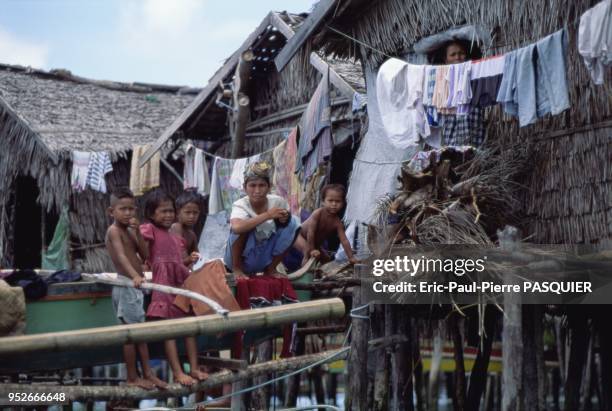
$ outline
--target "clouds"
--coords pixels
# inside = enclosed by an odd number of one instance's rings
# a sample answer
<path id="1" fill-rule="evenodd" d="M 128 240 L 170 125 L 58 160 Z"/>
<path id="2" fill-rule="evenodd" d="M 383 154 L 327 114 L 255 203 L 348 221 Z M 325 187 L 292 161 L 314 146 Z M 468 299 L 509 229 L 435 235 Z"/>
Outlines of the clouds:
<path id="1" fill-rule="evenodd" d="M 49 47 L 45 44 L 32 42 L 18 37 L 0 27 L 0 56 L 2 56 L 2 61 L 26 66 L 39 67 L 47 67 L 49 51 Z"/>

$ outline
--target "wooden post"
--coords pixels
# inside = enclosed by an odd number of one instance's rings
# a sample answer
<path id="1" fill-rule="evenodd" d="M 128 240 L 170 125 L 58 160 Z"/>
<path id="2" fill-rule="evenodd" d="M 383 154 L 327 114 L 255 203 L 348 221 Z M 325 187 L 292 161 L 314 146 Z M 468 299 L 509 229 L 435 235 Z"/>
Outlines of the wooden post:
<path id="1" fill-rule="evenodd" d="M 484 334 L 481 339 L 481 343 L 479 344 L 477 356 L 472 370 L 467 398 L 466 409 L 469 411 L 478 411 L 480 408 L 480 402 L 483 392 L 491 385 L 487 383 L 488 368 L 491 352 L 497 318 L 497 311 L 492 305 L 486 305 L 482 313 L 485 316 L 484 321 Z"/>
<path id="2" fill-rule="evenodd" d="M 513 293 L 504 293 L 504 316 L 502 336 L 502 361 L 503 365 L 502 384 L 502 411 L 518 411 L 522 409 L 521 402 L 523 387 L 523 378 L 522 374 L 523 358 L 522 317 L 522 308 L 520 304 L 520 297 Z M 518 230 L 513 227 L 508 226 L 502 231 L 498 231 L 498 237 L 500 241 L 501 248 L 506 251 L 515 251 L 518 247 Z M 511 284 L 515 283 L 514 274 L 507 271 L 504 275 L 504 284 Z"/>
<path id="3" fill-rule="evenodd" d="M 396 312 L 395 317 L 396 334 L 407 338 L 403 341 L 398 343 L 395 351 L 392 356 L 391 362 L 393 379 L 392 383 L 393 395 L 393 409 L 410 411 L 414 411 L 413 394 L 413 387 L 412 380 L 413 374 L 411 328 L 411 318 L 406 311 L 407 306 L 401 305 L 394 305 L 393 308 Z"/>
<path id="4" fill-rule="evenodd" d="M 351 348 L 348 365 L 348 376 L 350 397 L 348 398 L 346 410 L 367 410 L 367 360 L 368 356 L 367 349 L 369 319 L 357 317 L 362 316 L 367 317 L 368 309 L 362 309 L 352 313 L 352 325 Z M 362 294 L 362 286 L 353 288 L 352 310 L 359 308 L 365 304 L 365 301 Z M 363 264 L 357 264 L 355 267 L 355 272 L 359 278 L 362 278 L 367 270 L 367 266 Z"/>
<path id="5" fill-rule="evenodd" d="M 269 385 L 252 392 L 250 406 L 255 409 L 268 409 L 269 407 L 268 400 L 270 389 Z M 266 362 L 272 360 L 272 338 L 259 344 L 255 348 L 255 363 Z M 268 380 L 270 376 L 268 375 L 263 375 L 253 379 L 253 383 L 256 385 L 264 382 Z"/>
<path id="6" fill-rule="evenodd" d="M 565 395 L 565 404 L 564 411 L 578 410 L 580 403 L 580 391 L 583 369 L 587 355 L 589 332 L 586 315 L 579 311 L 583 308 L 579 306 L 569 307 L 573 310 L 568 313 L 568 324 L 570 335 L 570 343 L 567 373 L 564 389 Z"/>
<path id="7" fill-rule="evenodd" d="M 295 407 L 297 404 L 297 398 L 299 395 L 301 373 L 287 379 L 287 386 L 285 398 L 285 406 L 290 407 Z M 296 355 L 299 356 L 305 354 L 305 335 L 299 333 L 296 337 Z"/>
<path id="8" fill-rule="evenodd" d="M 246 130 L 250 115 L 250 100 L 247 94 L 248 89 L 248 85 L 252 67 L 252 63 L 255 56 L 251 50 L 247 50 L 242 53 L 237 65 L 234 83 L 234 109 L 231 118 L 232 141 L 231 154 L 231 158 L 238 158 L 243 155 Z"/>
<path id="9" fill-rule="evenodd" d="M 443 354 L 443 340 L 442 336 L 445 329 L 444 322 L 440 321 L 434 324 L 433 337 L 432 357 L 431 362 L 429 378 L 428 401 L 428 409 L 431 411 L 438 411 L 438 397 L 439 389 L 440 371 Z"/>
<path id="10" fill-rule="evenodd" d="M 373 386 L 373 403 L 371 409 L 377 411 L 381 411 L 389 409 L 389 357 L 388 350 L 380 349 L 369 355 L 368 360 L 371 360 L 374 371 Z M 374 311 L 372 315 L 372 338 L 380 338 L 385 336 L 385 326 L 386 318 L 384 305 L 378 304 L 374 306 Z"/>
<path id="11" fill-rule="evenodd" d="M 457 312 L 453 312 L 449 318 L 449 329 L 453 343 L 453 347 L 455 366 L 454 378 L 453 407 L 454 411 L 463 411 L 465 408 L 465 398 L 466 386 L 465 369 L 463 353 L 463 337 L 460 328 L 460 314 Z"/>

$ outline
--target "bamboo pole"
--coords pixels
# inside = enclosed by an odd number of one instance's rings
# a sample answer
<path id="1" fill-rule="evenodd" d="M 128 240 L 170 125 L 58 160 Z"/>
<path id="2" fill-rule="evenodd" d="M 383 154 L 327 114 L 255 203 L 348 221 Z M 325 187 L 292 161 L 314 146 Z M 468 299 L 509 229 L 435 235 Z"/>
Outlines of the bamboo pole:
<path id="1" fill-rule="evenodd" d="M 0 338 L 0 357 L 17 354 L 32 353 L 39 351 L 50 351 L 55 352 L 76 349 L 86 349 L 131 343 L 151 342 L 198 335 L 214 335 L 248 329 L 275 327 L 291 323 L 309 321 L 317 319 L 330 319 L 343 317 L 345 310 L 344 304 L 341 299 L 335 298 L 279 306 L 232 312 L 226 317 L 212 315 L 127 325 L 94 328 L 82 330 Z"/>
<path id="2" fill-rule="evenodd" d="M 228 384 L 275 372 L 281 373 L 302 368 L 318 361 L 330 362 L 345 358 L 347 354 L 347 349 L 338 349 L 319 353 L 255 364 L 250 366 L 245 370 L 234 372 L 226 370 L 210 375 L 208 379 L 189 387 L 178 384 L 171 384 L 166 390 L 145 390 L 140 388 L 127 386 L 77 386 L 38 384 L 0 384 L 0 397 L 6 398 L 8 393 L 13 392 L 42 393 L 64 393 L 72 401 L 82 401 L 89 400 L 98 401 L 121 400 L 136 400 L 144 398 L 158 399 L 163 398 L 186 396 L 194 392 L 205 390 L 224 384 Z"/>

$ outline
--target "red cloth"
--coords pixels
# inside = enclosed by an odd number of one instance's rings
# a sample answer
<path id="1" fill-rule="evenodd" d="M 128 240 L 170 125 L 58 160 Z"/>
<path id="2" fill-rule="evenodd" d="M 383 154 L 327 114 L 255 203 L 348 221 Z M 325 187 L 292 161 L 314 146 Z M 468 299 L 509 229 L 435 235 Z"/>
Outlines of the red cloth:
<path id="1" fill-rule="evenodd" d="M 254 276 L 247 279 L 238 279 L 236 286 L 236 295 L 238 303 L 242 309 L 250 309 L 252 305 L 271 306 L 274 301 L 279 301 L 298 302 L 297 295 L 289 280 L 284 277 L 280 278 L 264 275 L 260 276 Z M 281 354 L 281 358 L 291 357 L 293 355 L 291 351 L 293 336 L 294 325 L 287 325 L 283 327 L 283 345 Z M 235 355 L 240 355 L 242 346 L 242 342 L 241 338 L 236 338 L 234 345 L 234 349 Z"/>
<path id="2" fill-rule="evenodd" d="M 180 250 L 184 241 L 182 237 L 171 233 L 167 230 L 161 229 L 150 223 L 140 225 L 140 230 L 143 237 L 148 243 L 149 247 L 149 254 L 148 263 L 150 264 L 153 274 L 153 282 L 159 284 L 180 288 L 190 273 L 188 269 L 183 264 Z M 153 291 L 151 301 L 146 313 L 147 317 L 167 319 L 168 318 L 178 318 L 187 316 L 188 314 L 173 304 L 175 297 L 174 295 Z"/>

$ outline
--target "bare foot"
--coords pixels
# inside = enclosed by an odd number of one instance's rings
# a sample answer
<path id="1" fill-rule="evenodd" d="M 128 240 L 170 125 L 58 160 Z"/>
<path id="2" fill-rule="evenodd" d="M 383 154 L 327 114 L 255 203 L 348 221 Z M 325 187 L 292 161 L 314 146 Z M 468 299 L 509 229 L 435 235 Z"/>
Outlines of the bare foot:
<path id="1" fill-rule="evenodd" d="M 168 385 L 167 383 L 161 380 L 151 373 L 150 375 L 146 375 L 146 380 L 150 381 L 156 388 L 162 389 L 166 389 Z"/>
<path id="2" fill-rule="evenodd" d="M 129 386 L 133 386 L 145 389 L 146 390 L 151 390 L 155 388 L 155 386 L 152 382 L 147 379 L 141 378 L 139 377 L 133 380 L 129 380 L 125 383 Z"/>
<path id="3" fill-rule="evenodd" d="M 190 386 L 196 383 L 197 381 L 188 375 L 183 373 L 179 373 L 174 375 L 174 380 L 180 384 L 186 386 Z"/>
<path id="4" fill-rule="evenodd" d="M 200 381 L 206 380 L 209 376 L 210 375 L 206 372 L 200 370 L 194 369 L 194 370 L 190 372 L 190 376 Z"/>

